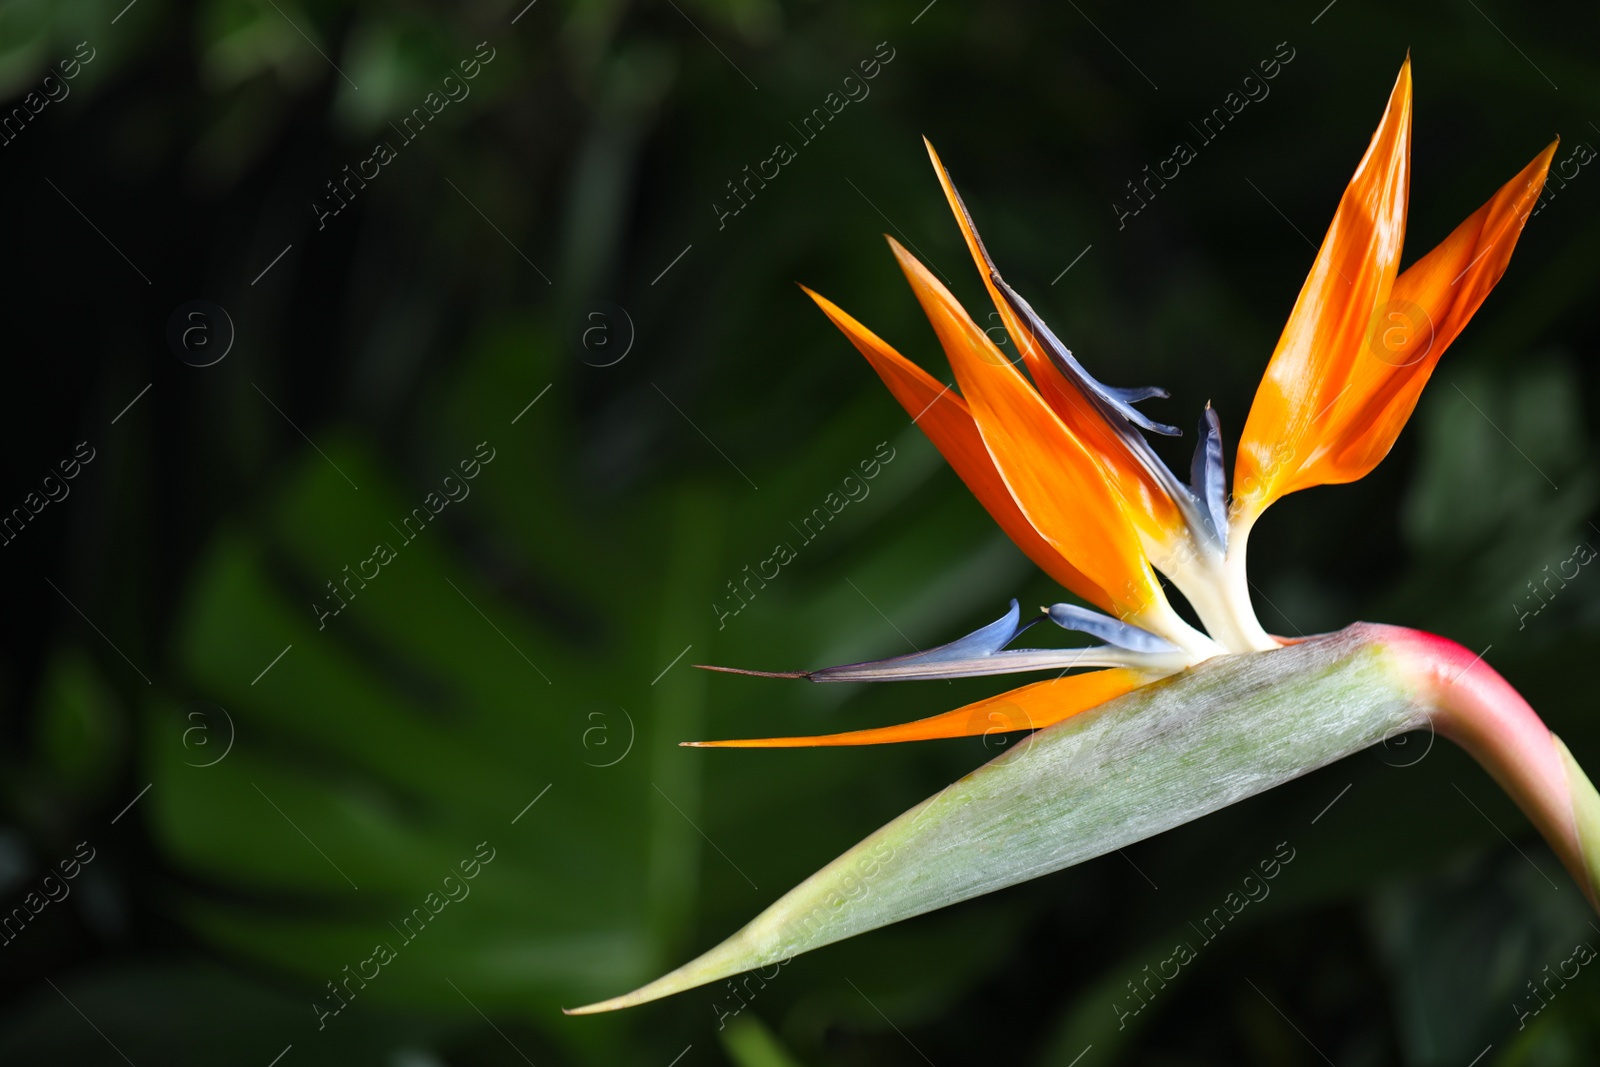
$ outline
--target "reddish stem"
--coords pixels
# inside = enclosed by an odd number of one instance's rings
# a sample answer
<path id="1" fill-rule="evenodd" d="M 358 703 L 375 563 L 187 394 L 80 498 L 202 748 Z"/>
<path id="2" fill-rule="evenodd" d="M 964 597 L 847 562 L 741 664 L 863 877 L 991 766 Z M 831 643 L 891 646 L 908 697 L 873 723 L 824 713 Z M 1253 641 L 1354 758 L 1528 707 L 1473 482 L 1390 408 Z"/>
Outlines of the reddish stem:
<path id="1" fill-rule="evenodd" d="M 1439 733 L 1462 747 L 1488 771 L 1547 840 L 1596 910 L 1600 911 L 1596 883 L 1600 878 L 1600 826 L 1595 825 L 1600 806 L 1594 788 L 1560 740 L 1549 730 L 1523 697 L 1500 675 L 1469 649 L 1433 634 L 1396 627 L 1370 625 L 1384 645 L 1400 653 L 1433 712 L 1432 722 Z"/>

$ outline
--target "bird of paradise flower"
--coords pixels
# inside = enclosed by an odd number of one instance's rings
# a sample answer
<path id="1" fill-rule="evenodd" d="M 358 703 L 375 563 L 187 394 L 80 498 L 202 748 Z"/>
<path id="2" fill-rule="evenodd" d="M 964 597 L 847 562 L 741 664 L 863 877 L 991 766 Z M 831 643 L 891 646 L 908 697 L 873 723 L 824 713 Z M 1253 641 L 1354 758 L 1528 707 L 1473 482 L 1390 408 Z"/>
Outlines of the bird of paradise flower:
<path id="1" fill-rule="evenodd" d="M 954 642 L 912 655 L 778 675 L 827 682 L 946 678 L 1052 670 L 1059 676 L 904 725 L 830 735 L 695 743 L 721 747 L 862 745 L 1031 728 L 1030 739 L 871 834 L 712 950 L 636 991 L 571 1012 L 597 1012 L 644 1003 L 1101 855 L 1282 783 L 1404 730 L 1429 726 L 1465 747 L 1515 799 L 1600 910 L 1600 797 L 1566 748 L 1507 682 L 1467 649 L 1440 636 L 1362 622 L 1335 633 L 1291 640 L 1269 636 L 1254 615 L 1244 563 L 1250 531 L 1268 505 L 1295 490 L 1361 479 L 1390 451 L 1437 362 L 1503 274 L 1557 148 L 1553 142 L 1430 252 L 1399 273 L 1408 191 L 1413 75 L 1407 58 L 1374 136 L 1344 194 L 1266 370 L 1238 445 L 1229 502 L 1219 416 L 1207 405 L 1187 482 L 1170 471 L 1142 435 L 1178 433 L 1133 406 L 1165 391 L 1108 387 L 1093 378 L 996 267 L 937 153 L 927 148 L 958 225 L 1027 375 L 1007 359 L 939 281 L 892 237 L 888 243 L 947 354 L 961 392 L 942 385 L 826 298 L 805 290 L 862 354 L 1004 531 L 1042 570 L 1099 611 L 1064 603 L 1023 624 L 1015 600 L 1004 617 Z M 1102 642 L 1080 650 L 1009 648 L 1023 631 L 1044 619 Z M 1156 572 L 1182 592 L 1204 629 L 1189 625 L 1169 603 Z"/>

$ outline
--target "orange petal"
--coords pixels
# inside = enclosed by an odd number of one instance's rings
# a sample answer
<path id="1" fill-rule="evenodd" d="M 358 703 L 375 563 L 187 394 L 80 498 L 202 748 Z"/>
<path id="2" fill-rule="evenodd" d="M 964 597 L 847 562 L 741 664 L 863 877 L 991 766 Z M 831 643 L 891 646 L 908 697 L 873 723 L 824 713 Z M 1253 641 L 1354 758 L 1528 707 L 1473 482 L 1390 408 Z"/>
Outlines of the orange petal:
<path id="1" fill-rule="evenodd" d="M 1375 308 L 1389 298 L 1402 245 L 1406 207 L 1412 103 L 1412 84 L 1409 57 L 1401 70 L 1380 125 L 1347 188 L 1257 392 L 1239 445 L 1234 478 L 1234 504 L 1247 522 L 1274 500 L 1292 491 L 1331 480 L 1326 469 L 1332 423 L 1344 393 L 1352 387 L 1351 370 L 1366 343 Z"/>
<path id="2" fill-rule="evenodd" d="M 1410 415 L 1436 363 L 1504 273 L 1521 232 L 1540 195 L 1558 142 L 1552 143 L 1438 246 L 1401 274 L 1374 319 L 1370 342 L 1356 365 L 1352 388 L 1341 403 L 1341 423 L 1348 427 L 1337 449 L 1330 454 L 1330 481 L 1352 481 L 1365 475 L 1387 454 Z"/>
<path id="3" fill-rule="evenodd" d="M 951 387 L 943 385 L 826 298 L 800 286 L 866 358 L 895 397 L 971 491 L 1011 539 L 1036 565 L 1076 595 L 1100 604 L 1106 596 L 1050 543 L 1044 540 L 1020 510 L 998 474 L 964 400 Z"/>
<path id="4" fill-rule="evenodd" d="M 1003 733 L 1042 728 L 1099 705 L 1147 683 L 1147 677 L 1133 670 L 1114 668 L 1038 682 L 940 714 L 901 725 L 816 736 L 683 743 L 689 747 L 779 748 L 852 746 Z"/>
<path id="5" fill-rule="evenodd" d="M 942 284 L 891 237 L 888 241 L 943 345 L 987 450 L 1012 497 L 1037 532 L 1104 593 L 1092 601 L 1121 619 L 1139 624 L 1140 615 L 1168 616 L 1170 609 L 1145 557 L 1140 541 L 1096 460 L 1013 365 L 1009 363 Z"/>
<path id="6" fill-rule="evenodd" d="M 1092 451 L 1125 504 L 1130 518 L 1145 534 L 1160 543 L 1167 543 L 1185 524 L 1175 503 L 1081 391 L 1061 373 L 1042 346 L 1035 340 L 1032 329 L 1017 315 L 992 278 L 998 273 L 959 194 L 932 144 L 923 139 L 949 204 L 990 297 L 1008 333 L 1018 347 L 1041 396 L 1073 434 Z"/>

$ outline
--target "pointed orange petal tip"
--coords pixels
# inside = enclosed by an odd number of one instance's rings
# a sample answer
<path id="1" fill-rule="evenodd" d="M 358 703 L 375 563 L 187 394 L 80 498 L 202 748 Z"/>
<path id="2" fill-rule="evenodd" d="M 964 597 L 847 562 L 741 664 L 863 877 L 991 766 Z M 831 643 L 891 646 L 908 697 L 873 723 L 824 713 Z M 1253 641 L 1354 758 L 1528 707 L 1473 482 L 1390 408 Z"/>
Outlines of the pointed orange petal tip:
<path id="1" fill-rule="evenodd" d="M 1341 409 L 1349 413 L 1336 440 L 1330 441 L 1323 474 L 1326 481 L 1352 481 L 1365 475 L 1387 454 L 1406 424 L 1438 361 L 1468 323 L 1506 271 L 1526 222 L 1537 207 L 1558 141 L 1551 143 L 1438 245 L 1396 278 L 1388 298 L 1375 309 L 1366 356 L 1353 371 Z"/>
<path id="2" fill-rule="evenodd" d="M 1262 510 L 1283 495 L 1308 486 L 1350 480 L 1332 466 L 1341 435 L 1350 429 L 1359 394 L 1352 387 L 1367 349 L 1374 311 L 1391 298 L 1404 236 L 1408 192 L 1413 108 L 1410 57 L 1401 68 L 1379 124 L 1345 191 L 1259 385 L 1236 452 L 1234 480 L 1236 524 L 1246 528 Z"/>
<path id="3" fill-rule="evenodd" d="M 825 735 L 690 742 L 679 743 L 684 747 L 723 748 L 785 748 L 858 746 L 1019 732 L 1043 728 L 1109 701 L 1146 683 L 1149 677 L 1131 669 L 1111 668 L 1038 682 L 937 715 L 898 725 Z"/>
<path id="4" fill-rule="evenodd" d="M 1085 392 L 1099 385 L 1072 378 L 1056 363 L 1039 331 L 1044 323 L 1027 319 L 1012 302 L 1020 297 L 1004 283 L 968 209 L 934 147 L 924 138 L 928 155 L 967 248 L 1008 337 L 1012 341 L 1041 397 L 1074 436 L 1084 443 L 1100 463 L 1134 525 L 1157 543 L 1171 542 L 1183 527 L 1183 519 L 1168 490 L 1129 446 Z M 1001 292 L 1004 285 L 1010 295 Z"/>
<path id="5" fill-rule="evenodd" d="M 1013 499 L 986 448 L 966 402 L 954 388 L 938 381 L 825 297 L 806 288 L 809 297 L 862 354 L 901 405 L 999 525 L 1028 557 L 1065 587 L 1089 600 L 1102 595 L 1091 581 L 1035 529 Z M 894 249 L 899 245 L 892 237 L 884 235 Z"/>

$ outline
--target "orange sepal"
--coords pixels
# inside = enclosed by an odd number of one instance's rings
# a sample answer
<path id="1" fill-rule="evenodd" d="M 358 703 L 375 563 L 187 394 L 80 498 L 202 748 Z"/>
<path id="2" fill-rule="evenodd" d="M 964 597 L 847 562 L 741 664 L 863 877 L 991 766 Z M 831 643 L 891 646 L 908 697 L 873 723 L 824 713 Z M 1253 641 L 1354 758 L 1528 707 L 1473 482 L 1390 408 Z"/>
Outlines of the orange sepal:
<path id="1" fill-rule="evenodd" d="M 1042 728 L 1097 706 L 1147 683 L 1141 673 L 1120 667 L 1037 682 L 945 713 L 899 725 L 826 735 L 681 743 L 687 747 L 773 748 L 853 746 L 1004 733 Z"/>
<path id="2" fill-rule="evenodd" d="M 1105 599 L 1100 590 L 1035 530 L 1002 482 L 964 400 L 951 387 L 943 385 L 825 297 L 801 285 L 803 289 L 864 356 L 894 396 L 988 512 L 1026 556 L 1059 583 L 1084 599 L 1097 601 Z"/>
<path id="3" fill-rule="evenodd" d="M 1553 142 L 1435 248 L 1396 278 L 1389 298 L 1375 317 L 1371 344 L 1356 367 L 1352 387 L 1340 406 L 1345 412 L 1340 421 L 1350 429 L 1329 457 L 1330 481 L 1352 481 L 1364 476 L 1384 458 L 1401 432 L 1437 362 L 1503 275 L 1521 232 L 1542 191 L 1558 142 Z"/>
<path id="4" fill-rule="evenodd" d="M 1178 507 L 1083 393 L 1062 374 L 1030 329 L 1003 296 L 991 275 L 996 269 L 948 173 L 930 141 L 923 140 L 949 204 L 988 293 L 1009 336 L 1013 339 L 1041 396 L 1062 421 L 1096 457 L 1126 505 L 1130 520 L 1155 541 L 1165 543 L 1186 527 Z"/>
<path id="5" fill-rule="evenodd" d="M 1343 197 L 1259 386 L 1239 444 L 1234 479 L 1235 506 L 1248 521 L 1281 495 L 1330 480 L 1326 469 L 1333 421 L 1346 391 L 1352 388 L 1351 371 L 1367 341 L 1374 310 L 1390 296 L 1403 241 L 1409 164 L 1412 105 L 1412 81 L 1409 57 L 1401 69 L 1382 119 Z"/>
<path id="6" fill-rule="evenodd" d="M 892 237 L 889 243 L 946 352 L 983 441 L 1005 486 L 1035 530 L 1103 592 L 1088 599 L 1121 619 L 1136 622 L 1148 609 L 1160 614 L 1170 610 L 1147 562 L 1139 539 L 1095 458 L 1047 405 L 1020 372 L 1010 364 L 943 285 Z"/>

